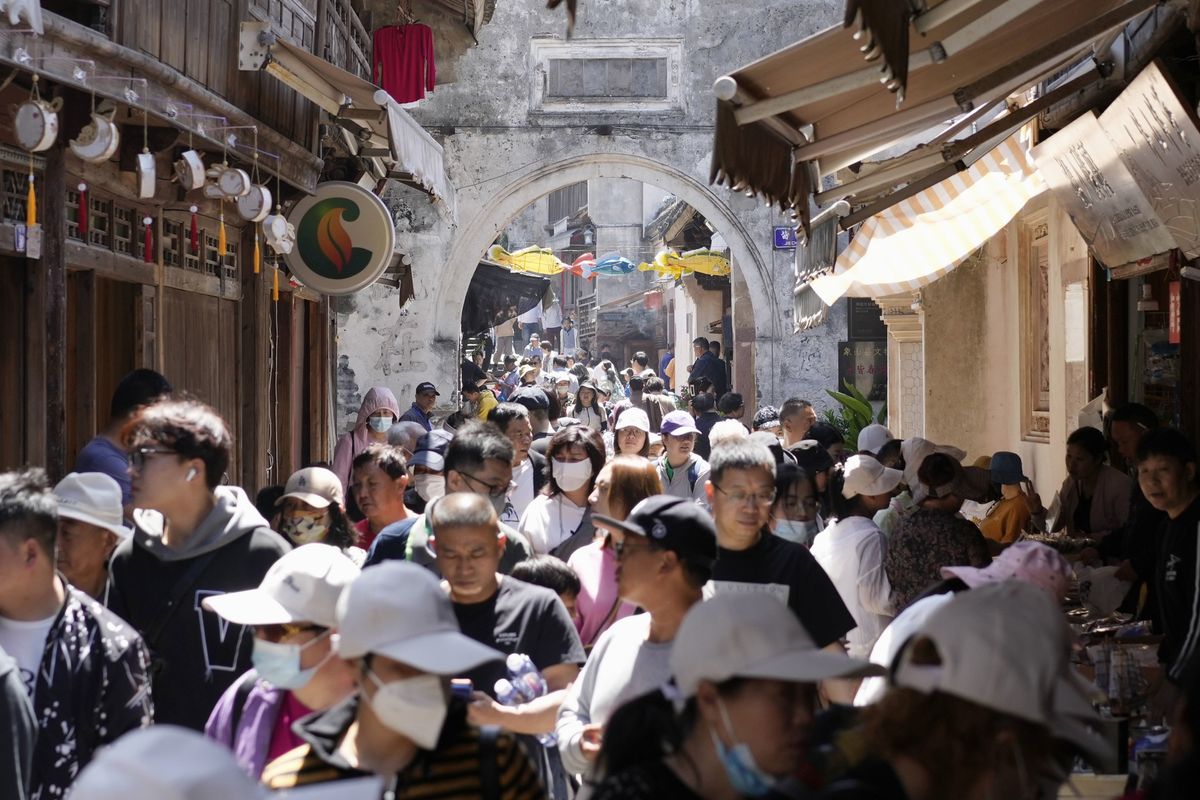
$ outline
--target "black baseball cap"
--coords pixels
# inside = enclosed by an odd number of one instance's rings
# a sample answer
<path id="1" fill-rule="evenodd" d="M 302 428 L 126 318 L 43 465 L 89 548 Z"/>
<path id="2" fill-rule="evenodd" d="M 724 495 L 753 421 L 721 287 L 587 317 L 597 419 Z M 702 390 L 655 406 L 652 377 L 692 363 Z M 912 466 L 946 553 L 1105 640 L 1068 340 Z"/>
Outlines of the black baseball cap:
<path id="1" fill-rule="evenodd" d="M 440 394 L 437 390 L 435 385 L 431 382 L 426 381 L 418 384 L 414 393 L 418 395 L 424 393 L 431 392 L 435 395 L 440 396 Z"/>
<path id="2" fill-rule="evenodd" d="M 669 495 L 654 495 L 643 500 L 634 507 L 626 521 L 600 515 L 593 515 L 593 525 L 645 537 L 665 549 L 703 561 L 709 567 L 715 562 L 718 552 L 716 529 L 711 516 L 692 500 Z"/>
<path id="3" fill-rule="evenodd" d="M 545 391 L 538 387 L 534 386 L 524 386 L 519 388 L 509 397 L 509 401 L 524 405 L 526 409 L 531 411 L 538 410 L 548 410 L 550 406 L 549 399 Z"/>
<path id="4" fill-rule="evenodd" d="M 827 470 L 834 466 L 834 461 L 825 448 L 817 441 L 813 439 L 806 439 L 792 445 L 789 449 L 795 458 L 798 465 L 810 474 Z"/>

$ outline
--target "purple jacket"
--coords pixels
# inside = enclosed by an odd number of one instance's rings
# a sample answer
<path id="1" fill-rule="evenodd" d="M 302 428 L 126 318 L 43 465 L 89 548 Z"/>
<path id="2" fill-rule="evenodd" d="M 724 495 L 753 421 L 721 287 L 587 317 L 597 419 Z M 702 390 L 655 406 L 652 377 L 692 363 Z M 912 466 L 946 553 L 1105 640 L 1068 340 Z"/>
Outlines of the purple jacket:
<path id="1" fill-rule="evenodd" d="M 217 702 L 205 726 L 205 736 L 231 749 L 239 765 L 255 780 L 259 779 L 265 766 L 271 739 L 286 692 L 257 679 L 256 672 L 252 669 L 245 673 L 227 689 Z M 248 681 L 255 682 L 245 700 L 235 732 L 232 727 L 239 686 Z"/>

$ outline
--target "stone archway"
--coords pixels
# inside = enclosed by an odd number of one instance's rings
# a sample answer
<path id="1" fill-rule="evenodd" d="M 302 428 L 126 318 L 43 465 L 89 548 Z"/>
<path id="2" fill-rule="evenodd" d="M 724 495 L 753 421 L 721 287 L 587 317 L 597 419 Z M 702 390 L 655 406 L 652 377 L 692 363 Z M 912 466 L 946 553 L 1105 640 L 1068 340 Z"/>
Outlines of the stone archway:
<path id="1" fill-rule="evenodd" d="M 446 261 L 446 271 L 438 282 L 435 305 L 434 339 L 446 344 L 458 341 L 461 309 L 478 260 L 507 224 L 530 204 L 551 191 L 589 178 L 628 178 L 652 185 L 679 197 L 712 222 L 728 243 L 734 265 L 747 287 L 753 312 L 755 383 L 759 390 L 775 396 L 778 371 L 775 365 L 778 344 L 783 336 L 783 316 L 766 260 L 741 221 L 714 191 L 683 171 L 643 156 L 618 153 L 594 153 L 574 156 L 539 167 L 523 175 L 480 203 L 477 211 L 458 227 Z"/>

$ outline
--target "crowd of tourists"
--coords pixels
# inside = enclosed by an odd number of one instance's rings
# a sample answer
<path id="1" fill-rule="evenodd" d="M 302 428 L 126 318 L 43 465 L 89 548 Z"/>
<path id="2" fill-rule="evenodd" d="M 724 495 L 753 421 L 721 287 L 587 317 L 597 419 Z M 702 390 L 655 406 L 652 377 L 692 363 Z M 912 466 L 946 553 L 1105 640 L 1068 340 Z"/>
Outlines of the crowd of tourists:
<path id="1" fill-rule="evenodd" d="M 1172 761 L 1153 789 L 1157 797 L 1184 797 L 1196 768 L 1196 649 L 1200 634 L 1200 484 L 1193 442 L 1133 403 L 1110 411 L 1103 426 L 1070 434 L 1063 487 L 1044 505 L 1016 452 L 978 454 L 869 425 L 852 440 L 799 397 L 746 415 L 742 397 L 729 391 L 728 364 L 700 338 L 688 366 L 635 353 L 627 365 L 530 341 L 523 354 L 465 363 L 461 406 L 447 416 L 435 384 L 419 383 L 407 410 L 386 387 L 371 388 L 329 463 L 310 464 L 253 496 L 227 480 L 234 449 L 228 425 L 212 407 L 177 394 L 159 373 L 138 369 L 117 386 L 108 426 L 82 450 L 72 472 L 52 486 L 38 468 L 0 474 L 0 678 L 10 746 L 0 749 L 0 797 L 29 798 L 237 800 L 336 785 L 338 798 L 826 798 L 837 799 L 1053 798 L 1076 763 L 1104 759 L 1093 690 L 1071 664 L 1073 637 L 1063 606 L 1079 567 L 1106 565 L 1127 590 L 1118 601 L 1162 636 L 1160 699 L 1178 711 Z"/>

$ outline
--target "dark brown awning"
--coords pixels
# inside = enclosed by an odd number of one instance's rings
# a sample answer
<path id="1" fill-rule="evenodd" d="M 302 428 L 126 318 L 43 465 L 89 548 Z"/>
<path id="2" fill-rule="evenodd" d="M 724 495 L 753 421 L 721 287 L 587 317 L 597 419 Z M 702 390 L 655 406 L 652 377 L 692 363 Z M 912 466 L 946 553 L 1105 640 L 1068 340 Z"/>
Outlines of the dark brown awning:
<path id="1" fill-rule="evenodd" d="M 834 26 L 717 80 L 713 88 L 719 99 L 711 179 L 758 195 L 807 217 L 811 187 L 820 185 L 820 178 L 961 113 L 1001 99 L 1078 61 L 1096 41 L 1156 4 L 1150 0 L 929 0 L 926 11 L 899 26 L 910 4 L 899 0 L 876 2 L 848 0 L 848 27 Z M 907 53 L 906 63 L 896 63 L 898 51 Z"/>

